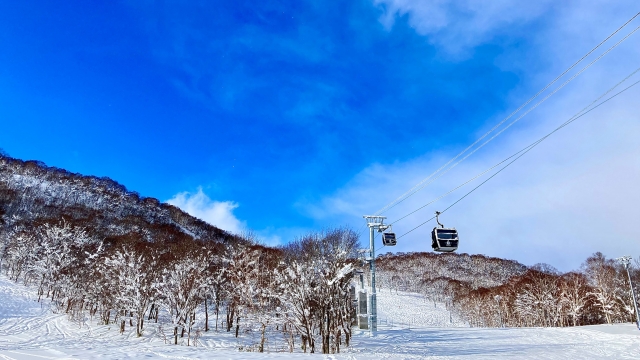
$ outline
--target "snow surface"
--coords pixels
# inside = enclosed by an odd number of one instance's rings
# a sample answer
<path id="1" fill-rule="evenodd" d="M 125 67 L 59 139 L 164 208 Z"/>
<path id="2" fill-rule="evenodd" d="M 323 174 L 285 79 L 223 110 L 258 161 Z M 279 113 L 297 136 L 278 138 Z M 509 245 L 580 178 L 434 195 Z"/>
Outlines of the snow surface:
<path id="1" fill-rule="evenodd" d="M 468 327 L 466 324 L 448 311 L 444 303 L 435 303 L 426 299 L 420 294 L 384 289 L 381 291 L 377 292 L 378 316 L 378 321 L 383 327 L 412 329 L 418 327 L 422 328 L 429 327 Z"/>
<path id="2" fill-rule="evenodd" d="M 119 335 L 116 326 L 95 325 L 97 321 L 86 318 L 80 321 L 70 321 L 65 314 L 53 314 L 45 303 L 38 303 L 33 289 L 12 282 L 0 274 L 0 359 L 125 359 L 129 358 L 170 359 L 307 359 L 312 358 L 335 359 L 451 359 L 464 358 L 471 359 L 508 358 L 533 359 L 637 359 L 640 354 L 640 333 L 633 324 L 604 325 L 569 328 L 546 328 L 494 329 L 470 328 L 449 313 L 443 304 L 426 301 L 420 295 L 384 290 L 378 293 L 380 323 L 378 337 L 372 338 L 364 332 L 356 331 L 351 347 L 343 349 L 343 353 L 332 355 L 312 355 L 300 353 L 282 353 L 284 349 L 270 348 L 268 353 L 259 354 L 238 351 L 238 341 L 229 333 L 211 331 L 203 335 L 197 347 L 166 345 L 158 328 L 149 327 L 142 338 L 135 337 L 135 331 Z"/>

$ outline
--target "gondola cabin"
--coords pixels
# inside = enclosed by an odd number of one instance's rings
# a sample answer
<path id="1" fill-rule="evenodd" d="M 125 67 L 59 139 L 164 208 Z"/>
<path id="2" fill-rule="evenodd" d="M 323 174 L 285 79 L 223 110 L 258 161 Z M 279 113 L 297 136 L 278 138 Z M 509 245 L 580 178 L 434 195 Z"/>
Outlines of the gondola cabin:
<path id="1" fill-rule="evenodd" d="M 434 251 L 439 252 L 452 252 L 458 249 L 458 245 L 459 239 L 457 230 L 454 228 L 441 228 L 435 227 L 432 232 L 432 247 Z"/>
<path id="2" fill-rule="evenodd" d="M 384 246 L 395 246 L 397 243 L 395 233 L 382 233 L 382 242 Z"/>

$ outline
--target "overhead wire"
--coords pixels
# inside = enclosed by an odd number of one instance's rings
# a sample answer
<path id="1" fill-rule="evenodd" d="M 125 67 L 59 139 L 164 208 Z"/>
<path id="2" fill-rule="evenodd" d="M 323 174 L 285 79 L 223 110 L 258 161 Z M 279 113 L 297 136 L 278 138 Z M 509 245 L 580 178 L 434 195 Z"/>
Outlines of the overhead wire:
<path id="1" fill-rule="evenodd" d="M 593 105 L 631 77 L 640 71 L 640 68 L 638 68 L 618 83 L 604 93 L 569 119 L 546 135 L 497 164 L 490 168 L 489 170 L 494 168 L 515 156 L 516 157 L 499 170 L 453 203 L 439 213 L 444 213 L 476 190 L 504 170 L 539 144 L 550 136 L 571 123 L 601 106 L 638 84 L 640 80 L 637 81 L 598 104 L 594 106 Z M 434 216 L 396 238 L 400 239 L 436 218 Z M 439 197 L 435 200 L 420 208 L 418 210 L 438 200 L 461 187 L 459 186 L 444 195 Z M 465 183 L 462 186 L 472 181 L 489 171 L 485 171 Z M 417 211 L 416 210 L 400 219 L 403 219 Z"/>
<path id="2" fill-rule="evenodd" d="M 532 147 L 536 145 L 550 135 L 577 119 L 579 115 L 620 85 L 638 72 L 640 68 L 638 68 L 606 92 L 582 109 L 571 118 L 553 131 L 544 137 L 535 141 L 522 149 L 482 172 L 473 177 L 447 192 L 409 213 L 394 221 L 392 225 L 404 219 L 427 206 L 443 198 L 492 170 L 514 157 Z"/>
<path id="3" fill-rule="evenodd" d="M 476 145 L 511 118 L 530 103 L 591 54 L 616 34 L 633 20 L 640 15 L 640 11 L 579 59 L 532 97 L 474 142 L 451 159 L 433 173 L 413 187 L 408 191 L 394 200 L 378 211 L 374 214 L 380 214 L 396 206 L 425 187 L 429 185 L 463 161 L 514 124 L 550 97 L 607 54 L 640 28 L 639 26 L 577 73 L 541 101 L 536 104 L 526 112 L 508 125 L 499 132 L 452 166 L 439 176 L 429 182 L 430 179 L 448 166 Z"/>
<path id="4" fill-rule="evenodd" d="M 521 115 L 486 141 L 469 153 L 438 176 L 422 186 L 413 193 L 415 193 L 441 177 L 479 150 L 500 135 L 514 124 L 532 111 L 578 76 L 597 61 L 600 59 L 636 31 L 640 28 L 640 26 L 635 29 L 623 39 L 582 69 L 572 77 L 540 101 L 530 108 L 523 114 Z"/>
<path id="5" fill-rule="evenodd" d="M 430 182 L 421 187 L 419 190 L 441 177 L 460 163 L 472 155 L 481 148 L 501 134 L 514 124 L 532 111 L 554 94 L 578 76 L 588 68 L 616 47 L 623 41 L 638 30 L 640 29 L 640 25 L 608 50 L 582 69 L 577 73 L 573 75 L 570 79 L 566 81 L 551 93 L 526 111 L 526 112 L 510 123 L 508 125 L 478 147 L 464 157 L 444 172 Z M 452 192 L 470 182 L 504 162 L 510 158 L 517 155 L 518 153 L 513 154 L 513 155 L 473 178 L 451 191 Z M 395 221 L 395 222 L 399 221 L 413 213 L 421 209 L 421 208 L 409 214 Z M 423 206 L 424 207 L 428 206 L 430 203 Z M 442 196 L 443 197 L 450 193 L 450 192 Z M 524 148 L 520 151 L 523 151 L 527 148 Z M 433 202 L 437 201 L 439 198 L 433 201 Z"/>
<path id="6" fill-rule="evenodd" d="M 500 131 L 450 167 L 431 181 L 425 184 L 426 180 L 427 181 L 489 135 L 504 123 L 541 94 L 601 46 L 637 17 L 640 15 L 640 11 L 631 18 L 572 65 L 517 109 L 472 144 L 418 184 L 376 213 L 379 214 L 394 207 L 444 175 L 452 169 L 502 133 L 537 107 L 577 77 L 620 44 L 635 32 L 640 29 L 640 26 L 636 28 L 594 60 L 575 74 L 543 99 L 530 108 Z M 517 155 L 521 154 L 518 159 L 532 148 L 526 147 L 521 150 L 455 188 L 397 220 L 394 223 L 398 222 L 432 203 L 437 201 L 492 170 Z M 363 228 L 358 235 L 359 237 L 367 226 L 363 224 Z M 505 167 L 509 166 L 512 163 L 508 163 Z M 538 143 L 529 145 L 532 147 Z M 426 222 L 436 218 L 433 217 Z"/>
<path id="7" fill-rule="evenodd" d="M 491 167 L 487 169 L 454 188 L 431 201 L 416 209 L 394 221 L 392 224 L 395 224 L 415 213 L 424 208 L 434 203 L 452 193 L 471 182 L 494 169 L 502 164 L 520 153 L 526 149 L 525 148 L 512 155 Z"/>
<path id="8" fill-rule="evenodd" d="M 358 234 L 357 237 L 360 237 L 366 228 L 367 226 L 368 225 L 364 224 L 360 227 L 360 230 L 356 233 Z"/>

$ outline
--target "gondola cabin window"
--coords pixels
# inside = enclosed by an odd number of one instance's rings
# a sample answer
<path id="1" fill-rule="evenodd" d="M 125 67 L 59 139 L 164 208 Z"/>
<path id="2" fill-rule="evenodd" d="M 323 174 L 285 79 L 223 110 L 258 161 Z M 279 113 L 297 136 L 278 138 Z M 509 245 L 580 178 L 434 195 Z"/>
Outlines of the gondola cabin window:
<path id="1" fill-rule="evenodd" d="M 434 251 L 441 252 L 452 252 L 457 250 L 459 241 L 458 233 L 456 229 L 443 228 L 439 228 L 435 227 L 432 232 L 432 247 Z"/>
<path id="2" fill-rule="evenodd" d="M 395 246 L 397 243 L 395 233 L 383 233 L 382 236 L 382 241 L 384 246 Z"/>

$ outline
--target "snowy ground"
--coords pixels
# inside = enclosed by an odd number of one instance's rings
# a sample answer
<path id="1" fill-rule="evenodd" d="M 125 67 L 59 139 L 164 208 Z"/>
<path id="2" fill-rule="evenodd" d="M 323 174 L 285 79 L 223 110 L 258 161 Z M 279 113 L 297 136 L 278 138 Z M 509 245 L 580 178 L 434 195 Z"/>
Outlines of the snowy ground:
<path id="1" fill-rule="evenodd" d="M 69 321 L 65 315 L 54 314 L 37 302 L 31 290 L 0 276 L 0 359 L 121 359 L 132 358 L 193 359 L 302 359 L 317 358 L 340 359 L 403 359 L 456 358 L 479 359 L 509 358 L 532 359 L 631 359 L 640 356 L 640 332 L 632 324 L 570 328 L 485 329 L 463 327 L 463 323 L 451 317 L 443 305 L 424 301 L 419 295 L 382 291 L 378 296 L 381 323 L 377 338 L 369 338 L 366 333 L 359 333 L 354 337 L 352 347 L 337 355 L 319 355 L 279 353 L 277 349 L 269 349 L 270 353 L 261 354 L 238 351 L 238 342 L 230 334 L 210 332 L 201 338 L 202 347 L 167 346 L 156 330 L 141 338 L 130 335 L 121 335 L 113 328 Z"/>
<path id="2" fill-rule="evenodd" d="M 418 327 L 422 328 L 431 327 L 466 327 L 465 323 L 458 319 L 448 311 L 443 303 L 435 303 L 430 301 L 426 301 L 422 295 L 413 293 L 397 292 L 393 290 L 384 289 L 377 293 L 378 315 L 378 321 L 383 327 L 412 329 Z"/>

